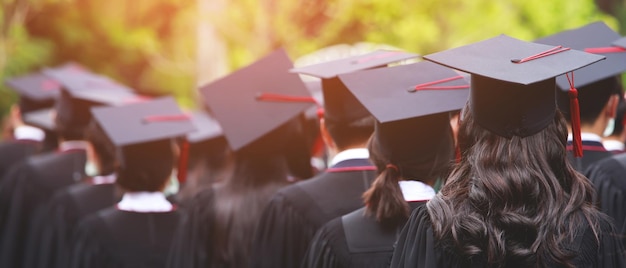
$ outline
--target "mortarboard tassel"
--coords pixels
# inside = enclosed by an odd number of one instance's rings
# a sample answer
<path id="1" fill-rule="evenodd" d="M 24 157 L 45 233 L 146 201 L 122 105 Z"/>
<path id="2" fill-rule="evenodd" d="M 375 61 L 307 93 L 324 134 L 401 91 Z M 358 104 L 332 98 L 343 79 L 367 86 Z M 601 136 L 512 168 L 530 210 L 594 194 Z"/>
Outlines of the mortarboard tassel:
<path id="1" fill-rule="evenodd" d="M 442 79 L 425 83 L 419 84 L 413 87 L 408 90 L 410 92 L 415 92 L 421 90 L 447 90 L 462 89 L 466 89 L 470 87 L 469 85 L 446 86 L 432 86 L 434 85 L 443 83 L 460 79 L 463 79 L 463 77 L 459 75 L 460 76 L 456 76 Z"/>
<path id="2" fill-rule="evenodd" d="M 588 48 L 584 49 L 585 52 L 590 53 L 597 54 L 616 53 L 621 53 L 626 52 L 626 50 L 625 48 L 613 46 L 614 47 L 600 47 Z"/>
<path id="3" fill-rule="evenodd" d="M 186 181 L 187 173 L 187 169 L 189 149 L 189 144 L 187 140 L 183 139 L 180 149 L 179 159 L 177 167 L 177 177 L 178 181 L 182 184 Z M 156 115 L 148 116 L 143 118 L 143 122 L 146 123 L 162 122 L 173 121 L 190 120 L 192 117 L 188 114 L 175 114 L 173 115 Z"/>
<path id="4" fill-rule="evenodd" d="M 571 72 L 571 79 L 569 73 L 566 74 L 570 87 L 568 93 L 570 100 L 570 118 L 572 130 L 573 140 L 573 150 L 574 156 L 578 158 L 583 156 L 582 142 L 581 137 L 580 109 L 578 99 L 578 92 L 574 85 L 574 74 L 575 73 Z"/>

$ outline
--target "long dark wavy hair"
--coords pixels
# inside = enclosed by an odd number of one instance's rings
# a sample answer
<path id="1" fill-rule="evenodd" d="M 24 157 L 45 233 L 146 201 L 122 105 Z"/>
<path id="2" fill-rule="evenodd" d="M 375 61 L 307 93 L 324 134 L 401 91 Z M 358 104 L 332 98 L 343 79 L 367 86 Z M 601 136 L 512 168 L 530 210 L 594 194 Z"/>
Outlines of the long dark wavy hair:
<path id="1" fill-rule="evenodd" d="M 460 253 L 464 259 L 483 259 L 489 267 L 542 267 L 555 264 L 572 268 L 571 260 L 575 253 L 566 249 L 566 244 L 583 231 L 582 226 L 590 226 L 597 239 L 599 213 L 592 205 L 594 192 L 589 180 L 573 169 L 566 158 L 567 127 L 563 117 L 558 110 L 553 121 L 548 127 L 536 134 L 523 138 L 515 136 L 509 139 L 496 135 L 476 124 L 470 111 L 462 116 L 458 139 L 462 155 L 461 160 L 451 173 L 440 193 L 426 205 L 432 221 L 434 234 L 443 246 Z"/>

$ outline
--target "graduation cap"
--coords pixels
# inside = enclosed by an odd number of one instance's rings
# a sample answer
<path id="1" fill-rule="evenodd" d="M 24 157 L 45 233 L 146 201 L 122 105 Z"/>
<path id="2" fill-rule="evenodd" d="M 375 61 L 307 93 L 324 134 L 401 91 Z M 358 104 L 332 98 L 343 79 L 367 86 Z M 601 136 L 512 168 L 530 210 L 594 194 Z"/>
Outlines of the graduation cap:
<path id="1" fill-rule="evenodd" d="M 573 30 L 568 30 L 546 37 L 537 40 L 534 42 L 550 45 L 560 45 L 587 52 L 600 55 L 605 56 L 606 60 L 577 70 L 573 72 L 576 84 L 579 92 L 580 108 L 581 117 L 594 119 L 605 105 L 610 96 L 614 94 L 620 94 L 620 85 L 617 76 L 626 71 L 626 49 L 618 46 L 613 46 L 612 43 L 619 39 L 620 35 L 611 29 L 603 22 L 595 22 Z M 569 99 L 566 92 L 570 90 L 566 76 L 561 76 L 557 78 L 557 85 L 562 92 L 558 94 L 558 103 L 567 115 L 568 112 L 568 105 Z"/>
<path id="2" fill-rule="evenodd" d="M 164 97 L 158 99 L 126 105 L 109 107 L 104 106 L 94 107 L 91 110 L 94 118 L 112 143 L 118 149 L 117 156 L 122 168 L 131 166 L 135 168 L 158 164 L 163 152 L 171 151 L 171 139 L 181 137 L 196 129 L 190 119 L 189 115 L 183 113 L 172 97 Z M 184 173 L 185 168 L 178 169 Z M 181 153 L 181 157 L 187 157 Z"/>
<path id="3" fill-rule="evenodd" d="M 322 88 L 323 92 L 325 116 L 328 120 L 332 120 L 338 122 L 349 123 L 370 115 L 367 111 L 354 97 L 346 88 L 337 77 L 338 75 L 363 70 L 386 66 L 391 63 L 418 57 L 418 55 L 401 51 L 379 50 L 365 54 L 308 66 L 292 69 L 291 72 L 317 77 L 322 79 Z"/>
<path id="4" fill-rule="evenodd" d="M 310 95 L 302 81 L 297 75 L 287 72 L 294 66 L 283 49 L 276 51 L 252 64 L 240 69 L 229 75 L 200 88 L 200 92 L 205 104 L 220 124 L 227 140 L 232 150 L 237 151 L 249 145 L 260 138 L 283 125 L 313 105 L 315 101 Z"/>
<path id="5" fill-rule="evenodd" d="M 116 147 L 120 147 L 162 140 L 168 140 L 173 138 L 180 137 L 197 129 L 191 121 L 189 116 L 181 111 L 175 100 L 171 97 L 164 97 L 148 101 L 126 105 L 118 106 L 103 106 L 90 108 L 94 119 L 100 124 L 111 141 Z"/>
<path id="6" fill-rule="evenodd" d="M 425 59 L 471 74 L 471 80 L 470 107 L 476 121 L 479 125 L 499 136 L 509 138 L 513 136 L 526 137 L 537 133 L 546 127 L 552 122 L 556 111 L 555 90 L 556 77 L 604 59 L 604 56 L 596 55 L 563 47 L 538 44 L 522 41 L 505 35 L 501 35 L 490 39 L 453 49 L 424 56 Z M 572 123 L 575 140 L 575 153 L 582 155 L 582 148 L 580 144 L 580 126 Z M 572 95 L 572 100 L 576 101 L 576 90 L 573 82 L 570 88 Z"/>
<path id="7" fill-rule="evenodd" d="M 53 106 L 56 97 L 58 97 L 61 86 L 57 81 L 51 79 L 40 73 L 33 73 L 5 80 L 6 85 L 17 92 L 20 96 L 19 106 L 22 113 L 26 113 L 32 111 Z"/>
<path id="8" fill-rule="evenodd" d="M 406 160 L 417 159 L 421 156 L 431 158 L 435 152 L 446 152 L 452 154 L 454 145 L 451 134 L 449 112 L 461 109 L 468 101 L 470 84 L 452 69 L 429 62 L 421 62 L 413 64 L 369 70 L 340 75 L 340 79 L 352 93 L 377 120 L 376 129 L 374 133 L 376 140 L 387 153 L 389 158 L 396 163 Z"/>
<path id="9" fill-rule="evenodd" d="M 133 102 L 146 100 L 146 98 L 136 94 L 128 88 L 118 84 L 106 77 L 91 73 L 74 65 L 65 65 L 58 68 L 48 68 L 43 71 L 47 76 L 51 77 L 60 83 L 62 87 L 61 93 L 56 105 L 57 111 L 57 120 L 62 123 L 71 126 L 85 126 L 91 119 L 91 115 L 88 110 L 93 106 L 106 105 L 120 105 Z"/>

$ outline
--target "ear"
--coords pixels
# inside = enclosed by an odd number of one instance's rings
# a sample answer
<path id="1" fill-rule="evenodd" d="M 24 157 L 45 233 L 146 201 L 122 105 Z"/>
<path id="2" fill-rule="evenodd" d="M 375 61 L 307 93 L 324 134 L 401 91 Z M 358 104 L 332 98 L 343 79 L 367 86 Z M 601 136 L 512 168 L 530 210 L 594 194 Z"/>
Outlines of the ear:
<path id="1" fill-rule="evenodd" d="M 604 111 L 608 118 L 615 118 L 616 116 L 616 112 L 619 101 L 620 96 L 618 95 L 611 95 L 605 106 Z"/>

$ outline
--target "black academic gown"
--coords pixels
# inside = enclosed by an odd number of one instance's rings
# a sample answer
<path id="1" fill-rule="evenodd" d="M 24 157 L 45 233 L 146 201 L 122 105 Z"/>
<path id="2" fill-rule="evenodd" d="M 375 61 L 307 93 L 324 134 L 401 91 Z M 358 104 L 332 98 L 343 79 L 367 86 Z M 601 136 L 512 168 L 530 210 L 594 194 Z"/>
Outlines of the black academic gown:
<path id="1" fill-rule="evenodd" d="M 567 147 L 568 151 L 568 159 L 574 168 L 578 171 L 582 173 L 592 164 L 602 159 L 607 158 L 612 156 L 613 154 L 605 149 L 601 142 L 595 141 L 588 141 L 582 140 L 583 150 L 583 156 L 579 158 L 574 157 L 572 150 L 572 145 L 570 140 Z"/>
<path id="2" fill-rule="evenodd" d="M 3 177 L 9 169 L 28 157 L 37 153 L 41 151 L 42 147 L 42 143 L 37 141 L 27 140 L 12 140 L 8 141 L 4 141 L 0 143 L 0 184 Z"/>
<path id="3" fill-rule="evenodd" d="M 32 229 L 37 227 L 41 222 L 47 220 L 41 216 L 48 202 L 56 190 L 66 187 L 85 177 L 84 170 L 86 159 L 85 150 L 71 150 L 64 152 L 53 152 L 30 157 L 8 173 L 0 186 L 0 267 L 21 267 L 26 249 L 26 242 Z"/>
<path id="4" fill-rule="evenodd" d="M 355 210 L 363 206 L 362 195 L 370 186 L 371 182 L 375 179 L 375 169 L 367 159 L 352 159 L 343 161 L 330 168 L 323 173 L 312 178 L 281 189 L 272 199 L 266 208 L 257 227 L 252 249 L 251 262 L 251 267 L 283 268 L 290 268 L 300 266 L 310 242 L 318 229 L 330 220 Z"/>
<path id="5" fill-rule="evenodd" d="M 624 244 L 626 247 L 626 154 L 620 154 L 597 162 L 588 168 L 585 174 L 591 181 L 596 191 L 596 202 L 601 210 L 603 212 L 612 218 L 616 227 L 623 237 Z"/>
<path id="6" fill-rule="evenodd" d="M 43 215 L 44 220 L 38 229 L 34 230 L 36 234 L 32 235 L 28 242 L 27 256 L 25 262 L 25 267 L 29 267 L 51 268 L 55 267 L 64 268 L 69 266 L 69 258 L 71 255 L 71 236 L 76 230 L 78 222 L 86 216 L 106 208 L 114 206 L 122 198 L 122 193 L 115 184 L 111 183 L 99 184 L 95 185 L 89 181 L 73 185 L 57 191 L 48 204 Z"/>
<path id="7" fill-rule="evenodd" d="M 373 215 L 365 215 L 365 208 L 362 208 L 336 219 L 332 220 L 323 226 L 316 234 L 305 257 L 305 260 L 302 267 L 313 268 L 345 268 L 349 267 L 360 268 L 385 268 L 390 266 L 394 245 L 405 222 L 401 222 L 396 228 L 383 228 Z M 424 205 L 427 201 L 419 201 L 417 202 L 409 202 L 411 210 Z"/>
<path id="8" fill-rule="evenodd" d="M 454 250 L 442 246 L 434 237 L 430 218 L 425 205 L 413 211 L 412 215 L 402 231 L 393 254 L 392 262 L 390 267 L 394 268 L 401 267 L 421 268 L 466 267 L 488 267 L 485 258 L 476 258 L 471 263 Z M 581 234 L 576 236 L 574 242 L 567 243 L 567 248 L 576 252 L 572 261 L 575 267 L 586 268 L 598 267 L 602 268 L 617 267 L 626 267 L 624 250 L 619 240 L 614 234 L 614 229 L 608 221 L 601 220 L 599 228 L 601 233 L 598 243 L 591 229 L 588 225 L 581 226 Z M 513 262 L 506 267 L 518 267 Z M 558 267 L 549 264 L 545 267 Z"/>
<path id="9" fill-rule="evenodd" d="M 73 247 L 70 268 L 132 268 L 152 268 L 165 267 L 166 260 L 172 241 L 174 233 L 180 222 L 182 215 L 181 210 L 174 210 L 167 212 L 148 212 L 144 213 L 125 211 L 113 207 L 102 210 L 83 219 L 80 223 L 72 241 Z"/>

